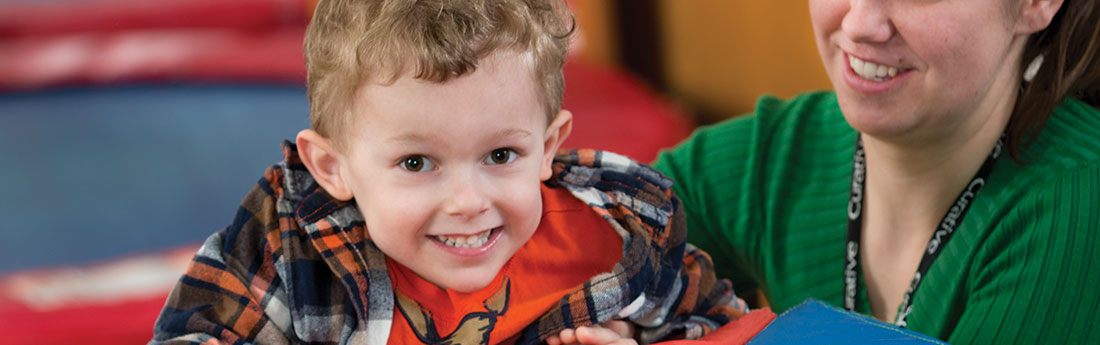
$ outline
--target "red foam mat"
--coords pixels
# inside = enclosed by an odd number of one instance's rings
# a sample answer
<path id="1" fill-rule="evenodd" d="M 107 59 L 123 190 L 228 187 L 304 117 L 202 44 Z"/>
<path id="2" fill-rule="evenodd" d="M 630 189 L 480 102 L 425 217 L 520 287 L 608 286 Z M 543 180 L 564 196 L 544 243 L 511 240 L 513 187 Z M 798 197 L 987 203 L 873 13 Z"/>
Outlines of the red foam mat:
<path id="1" fill-rule="evenodd" d="M 304 27 L 286 27 L 260 32 L 246 32 L 218 29 L 153 29 L 108 33 L 84 33 L 56 36 L 20 38 L 0 41 L 0 76 L 0 89 L 39 89 L 69 85 L 100 85 L 160 81 L 254 81 L 301 82 L 305 80 L 304 61 L 301 50 Z"/>
<path id="2" fill-rule="evenodd" d="M 198 246 L 189 246 L 174 250 L 137 255 L 92 265 L 79 265 L 14 273 L 0 278 L 0 344 L 145 344 L 153 336 L 153 325 L 171 289 L 185 269 Z"/>
<path id="3" fill-rule="evenodd" d="M 20 1 L 0 3 L 0 39 L 18 37 L 37 37 L 70 33 L 111 32 L 140 29 L 189 28 L 210 28 L 259 31 L 278 26 L 304 26 L 308 21 L 312 1 L 299 0 L 82 0 L 44 0 L 40 1 Z"/>

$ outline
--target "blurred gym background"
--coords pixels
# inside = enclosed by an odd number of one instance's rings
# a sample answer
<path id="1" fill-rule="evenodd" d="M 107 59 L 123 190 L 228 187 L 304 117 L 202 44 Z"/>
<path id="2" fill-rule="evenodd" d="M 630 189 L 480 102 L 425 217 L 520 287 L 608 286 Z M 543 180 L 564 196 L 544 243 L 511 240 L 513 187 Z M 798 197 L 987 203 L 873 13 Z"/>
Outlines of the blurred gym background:
<path id="1" fill-rule="evenodd" d="M 807 3 L 803 1 L 654 0 L 577 0 L 573 7 L 585 31 L 586 44 L 580 58 L 600 64 L 626 70 L 686 110 L 694 124 L 703 125 L 719 121 L 751 111 L 757 98 L 766 93 L 786 98 L 807 91 L 831 88 L 816 51 Z"/>
<path id="2" fill-rule="evenodd" d="M 152 324 L 169 290 L 202 240 L 231 221 L 237 204 L 268 166 L 282 159 L 278 142 L 309 126 L 300 40 L 316 0 L 0 0 L 0 220 L 0 344 L 143 344 L 152 335 Z M 815 48 L 805 1 L 650 0 L 571 0 L 580 27 L 565 68 L 567 86 L 564 105 L 576 114 L 575 132 L 566 145 L 614 150 L 644 162 L 687 136 L 693 128 L 749 112 L 758 96 L 767 93 L 784 97 L 829 86 Z M 611 132 L 602 130 L 612 125 L 624 129 Z"/>

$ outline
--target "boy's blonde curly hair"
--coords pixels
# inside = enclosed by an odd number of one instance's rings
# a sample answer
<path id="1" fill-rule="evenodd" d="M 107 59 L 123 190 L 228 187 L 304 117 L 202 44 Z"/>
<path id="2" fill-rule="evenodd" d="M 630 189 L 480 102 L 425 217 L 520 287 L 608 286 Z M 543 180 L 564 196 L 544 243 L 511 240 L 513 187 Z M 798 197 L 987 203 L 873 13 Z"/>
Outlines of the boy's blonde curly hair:
<path id="1" fill-rule="evenodd" d="M 499 50 L 510 49 L 526 52 L 533 57 L 535 77 L 547 111 L 548 122 L 560 111 L 564 86 L 562 67 L 569 37 L 573 30 L 572 19 L 561 0 L 321 0 L 305 35 L 304 47 L 307 70 L 307 93 L 310 104 L 312 128 L 326 138 L 334 138 L 339 145 L 347 128 L 351 128 L 351 104 L 357 90 L 368 81 L 392 82 L 409 71 L 415 78 L 438 82 L 444 82 L 471 72 L 477 68 L 479 60 Z"/>

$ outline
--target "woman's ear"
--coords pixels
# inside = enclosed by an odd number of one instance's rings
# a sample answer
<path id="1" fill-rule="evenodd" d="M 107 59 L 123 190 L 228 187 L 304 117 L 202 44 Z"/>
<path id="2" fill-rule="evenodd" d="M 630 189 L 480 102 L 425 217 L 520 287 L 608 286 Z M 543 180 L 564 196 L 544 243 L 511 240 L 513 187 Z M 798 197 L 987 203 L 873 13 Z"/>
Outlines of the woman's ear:
<path id="1" fill-rule="evenodd" d="M 349 187 L 344 180 L 343 168 L 344 160 L 340 153 L 336 151 L 330 140 L 322 136 L 314 130 L 307 129 L 299 132 L 296 139 L 299 156 L 306 167 L 318 184 L 328 192 L 330 196 L 338 200 L 350 200 L 353 196 Z"/>
<path id="2" fill-rule="evenodd" d="M 1019 34 L 1031 34 L 1042 30 L 1048 27 L 1051 21 L 1062 5 L 1064 0 L 1024 0 L 1020 9 L 1020 16 L 1017 21 L 1016 26 L 1016 32 Z"/>
<path id="3" fill-rule="evenodd" d="M 561 110 L 547 128 L 544 137 L 544 155 L 542 158 L 542 164 L 540 168 L 540 180 L 545 181 L 549 179 L 552 175 L 552 161 L 561 145 L 571 133 L 572 127 L 572 115 L 570 111 L 566 110 Z"/>

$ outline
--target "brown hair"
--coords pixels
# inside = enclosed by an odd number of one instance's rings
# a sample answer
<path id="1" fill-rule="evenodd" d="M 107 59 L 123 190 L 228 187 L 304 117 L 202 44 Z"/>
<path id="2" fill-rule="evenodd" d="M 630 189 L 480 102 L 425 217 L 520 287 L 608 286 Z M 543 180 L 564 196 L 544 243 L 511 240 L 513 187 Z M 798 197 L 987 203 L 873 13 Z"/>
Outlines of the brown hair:
<path id="1" fill-rule="evenodd" d="M 1095 0 L 1066 0 L 1047 28 L 1032 35 L 1024 48 L 1022 59 L 1021 74 L 1036 57 L 1042 55 L 1044 60 L 1035 78 L 1023 86 L 1014 108 L 1008 131 L 1010 151 L 1013 157 L 1019 159 L 1021 147 L 1035 140 L 1048 121 L 1054 109 L 1067 97 L 1077 98 L 1095 107 L 1100 106 L 1100 3 Z"/>
<path id="2" fill-rule="evenodd" d="M 436 82 L 444 82 L 474 71 L 480 59 L 498 50 L 514 49 L 531 53 L 534 63 L 534 74 L 550 120 L 560 111 L 564 84 L 562 68 L 569 37 L 576 23 L 566 23 L 570 17 L 564 4 L 557 0 L 321 0 L 305 35 L 304 47 L 307 70 L 307 95 L 310 102 L 311 127 L 323 136 L 334 139 L 340 145 L 342 132 L 352 125 L 350 107 L 356 91 L 366 82 L 374 80 L 392 82 L 408 71 L 416 78 Z"/>

